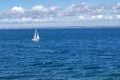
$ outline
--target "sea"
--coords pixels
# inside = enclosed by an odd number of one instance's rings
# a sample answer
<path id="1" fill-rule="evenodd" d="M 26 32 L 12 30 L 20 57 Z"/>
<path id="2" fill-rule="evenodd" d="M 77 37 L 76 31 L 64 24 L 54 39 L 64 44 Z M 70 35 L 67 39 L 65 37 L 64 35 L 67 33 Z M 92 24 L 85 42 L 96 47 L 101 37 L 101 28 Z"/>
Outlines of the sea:
<path id="1" fill-rule="evenodd" d="M 40 37 L 40 41 L 39 42 L 35 42 L 31 41 L 33 37 L 35 29 L 1 29 L 0 32 L 0 80 L 120 80 L 120 28 L 70 28 L 68 29 L 37 29 Z"/>

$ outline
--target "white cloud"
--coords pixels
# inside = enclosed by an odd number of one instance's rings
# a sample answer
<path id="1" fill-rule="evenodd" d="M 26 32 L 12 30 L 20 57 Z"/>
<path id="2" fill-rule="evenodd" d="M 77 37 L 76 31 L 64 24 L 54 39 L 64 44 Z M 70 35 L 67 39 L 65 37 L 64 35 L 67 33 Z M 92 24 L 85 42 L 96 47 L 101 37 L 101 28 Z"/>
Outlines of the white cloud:
<path id="1" fill-rule="evenodd" d="M 114 19 L 113 16 L 105 16 L 104 19 L 109 20 L 113 20 Z"/>
<path id="2" fill-rule="evenodd" d="M 24 17 L 20 18 L 14 18 L 10 19 L 8 18 L 0 19 L 0 22 L 9 23 L 16 23 L 14 22 L 19 23 L 33 22 L 31 23 L 35 22 L 37 23 L 41 22 L 39 23 L 48 22 L 53 22 L 55 20 L 51 17 L 45 18 L 33 18 L 27 17 Z"/>
<path id="3" fill-rule="evenodd" d="M 66 8 L 65 12 L 69 14 L 73 14 L 82 13 L 89 12 L 90 11 L 90 7 L 85 3 L 80 3 L 82 4 L 74 4 Z"/>
<path id="4" fill-rule="evenodd" d="M 65 14 L 67 15 L 71 15 L 84 14 L 105 14 L 106 11 L 107 13 L 108 9 L 106 8 L 109 8 L 105 5 L 91 6 L 87 5 L 89 4 L 83 3 L 79 3 L 81 4 L 74 4 L 70 6 L 68 6 L 65 10 Z"/>
<path id="5" fill-rule="evenodd" d="M 49 16 L 56 16 L 60 14 L 61 10 L 59 7 L 53 6 L 49 8 L 44 8 L 46 7 L 39 5 L 37 5 L 33 7 L 31 11 L 32 13 L 32 14 L 36 15 L 37 13 L 37 16 L 44 16 L 42 15 Z"/>
<path id="6" fill-rule="evenodd" d="M 11 10 L 14 12 L 18 12 L 23 13 L 25 12 L 25 9 L 24 8 L 15 6 L 15 8 L 14 6 Z"/>
<path id="7" fill-rule="evenodd" d="M 116 18 L 119 19 L 120 19 L 120 15 L 117 15 Z"/>
<path id="8" fill-rule="evenodd" d="M 5 23 L 3 22 L 9 22 L 9 18 L 3 18 L 5 19 L 0 19 L 0 23 L 1 22 Z"/>
<path id="9" fill-rule="evenodd" d="M 59 10 L 59 7 L 56 7 L 54 6 L 49 8 L 51 9 L 49 10 L 54 11 Z"/>
<path id="10" fill-rule="evenodd" d="M 110 12 L 113 10 L 115 10 L 119 12 L 120 10 L 120 3 L 119 3 L 111 9 L 111 11 L 108 11 L 105 7 L 105 5 L 91 6 L 87 5 L 89 4 L 83 3 L 79 3 L 81 4 L 74 4 L 64 9 L 62 9 L 59 7 L 55 6 L 49 7 L 47 8 L 41 5 L 36 5 L 31 8 L 33 9 L 25 9 L 21 7 L 17 7 L 17 6 L 14 7 L 10 10 L 2 12 L 0 12 L 0 22 L 45 22 L 54 21 L 55 23 L 56 19 L 59 20 L 60 20 L 60 17 L 69 17 L 70 20 L 76 22 L 74 21 L 85 20 L 83 21 L 88 20 L 107 20 L 120 19 L 120 16 L 118 15 L 114 18 Z M 48 19 L 50 18 L 48 17 L 56 17 L 54 18 Z M 73 20 L 71 19 L 71 15 L 73 18 L 74 16 Z"/>
<path id="11" fill-rule="evenodd" d="M 110 20 L 108 21 L 113 20 L 114 20 L 113 16 L 109 15 L 110 16 L 104 15 L 94 15 L 92 16 L 91 16 L 90 20 Z"/>
<path id="12" fill-rule="evenodd" d="M 80 15 L 79 18 L 81 20 L 85 20 L 86 19 L 85 16 Z"/>
<path id="13" fill-rule="evenodd" d="M 58 7 L 54 6 L 52 7 L 50 7 L 49 11 L 52 12 L 58 12 L 62 10 Z"/>
<path id="14" fill-rule="evenodd" d="M 104 15 L 93 15 L 92 17 L 91 15 L 91 20 L 100 20 L 104 18 Z"/>
<path id="15" fill-rule="evenodd" d="M 106 14 L 106 12 L 107 12 L 112 8 L 108 7 L 108 5 L 101 4 L 103 5 L 93 6 L 91 8 L 91 14 Z"/>
<path id="16" fill-rule="evenodd" d="M 95 14 L 99 14 L 104 13 L 105 10 L 101 8 L 97 8 L 99 9 L 92 9 L 92 13 Z"/>
<path id="17" fill-rule="evenodd" d="M 40 11 L 44 11 L 45 10 L 44 6 L 40 5 L 37 5 L 32 8 L 34 10 Z"/>
<path id="18" fill-rule="evenodd" d="M 99 19 L 103 19 L 104 17 L 104 15 L 97 15 L 96 17 Z"/>
<path id="19" fill-rule="evenodd" d="M 120 13 L 120 1 L 119 3 L 112 7 L 114 13 Z"/>
<path id="20" fill-rule="evenodd" d="M 21 18 L 21 21 L 24 22 L 28 22 L 32 21 L 32 18 L 26 18 L 25 17 Z"/>

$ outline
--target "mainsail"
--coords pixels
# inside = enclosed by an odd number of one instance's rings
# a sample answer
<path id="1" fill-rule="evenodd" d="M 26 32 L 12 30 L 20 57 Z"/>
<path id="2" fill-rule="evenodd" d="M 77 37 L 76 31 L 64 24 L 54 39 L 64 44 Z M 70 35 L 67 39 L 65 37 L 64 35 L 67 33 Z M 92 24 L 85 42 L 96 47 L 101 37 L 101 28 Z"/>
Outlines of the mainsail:
<path id="1" fill-rule="evenodd" d="M 34 36 L 32 40 L 33 41 L 39 41 L 40 37 L 39 39 L 39 35 L 36 29 L 35 30 Z"/>

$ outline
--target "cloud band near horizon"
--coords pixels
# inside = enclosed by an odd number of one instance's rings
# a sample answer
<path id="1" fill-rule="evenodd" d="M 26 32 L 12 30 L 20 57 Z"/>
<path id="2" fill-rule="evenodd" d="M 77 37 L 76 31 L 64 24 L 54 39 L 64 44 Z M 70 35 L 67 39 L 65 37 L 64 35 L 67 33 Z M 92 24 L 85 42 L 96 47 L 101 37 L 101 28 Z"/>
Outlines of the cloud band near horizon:
<path id="1" fill-rule="evenodd" d="M 54 6 L 47 8 L 44 6 L 40 5 L 36 5 L 34 6 L 30 9 L 26 9 L 21 6 L 15 6 L 9 10 L 5 11 L 1 11 L 0 14 L 0 23 L 57 23 L 62 22 L 60 23 L 64 22 L 72 24 L 72 23 L 77 22 L 81 22 L 79 21 L 85 22 L 85 21 L 89 22 L 94 21 L 92 22 L 96 21 L 101 23 L 104 22 L 111 22 L 109 21 L 119 22 L 120 20 L 120 2 L 115 5 L 104 4 L 96 6 L 89 6 L 88 4 L 84 3 L 77 4 L 73 4 L 69 6 L 64 9 L 62 9 L 58 6 Z M 103 24 L 104 26 L 104 23 Z"/>

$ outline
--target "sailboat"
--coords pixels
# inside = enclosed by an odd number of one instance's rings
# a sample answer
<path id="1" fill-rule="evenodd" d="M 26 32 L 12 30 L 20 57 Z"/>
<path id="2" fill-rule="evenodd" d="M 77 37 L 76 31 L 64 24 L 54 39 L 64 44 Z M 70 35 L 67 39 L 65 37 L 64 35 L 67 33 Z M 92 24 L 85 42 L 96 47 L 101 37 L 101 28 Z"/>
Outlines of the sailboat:
<path id="1" fill-rule="evenodd" d="M 39 39 L 39 35 L 36 29 L 35 28 L 35 32 L 34 35 L 32 39 L 32 41 L 39 41 L 40 37 Z"/>

